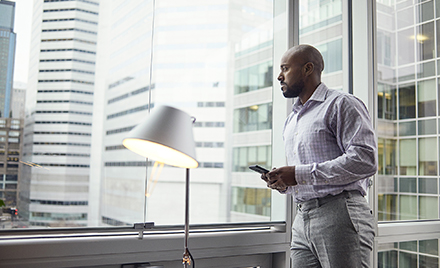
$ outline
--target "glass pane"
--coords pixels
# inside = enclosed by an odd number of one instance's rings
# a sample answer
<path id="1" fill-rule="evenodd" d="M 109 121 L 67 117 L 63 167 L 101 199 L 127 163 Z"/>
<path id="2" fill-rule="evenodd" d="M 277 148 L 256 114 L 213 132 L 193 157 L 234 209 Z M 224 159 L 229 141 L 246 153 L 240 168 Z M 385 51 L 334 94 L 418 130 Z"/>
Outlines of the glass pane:
<path id="1" fill-rule="evenodd" d="M 404 242 L 400 242 L 399 244 L 399 248 L 404 250 L 413 251 L 417 251 L 417 241 L 408 241 Z"/>
<path id="2" fill-rule="evenodd" d="M 396 119 L 397 115 L 396 103 L 397 101 L 397 93 L 395 87 L 394 87 L 390 85 L 383 84 L 379 84 L 378 87 L 378 117 L 381 118 L 392 120 Z"/>
<path id="3" fill-rule="evenodd" d="M 419 199 L 419 219 L 438 219 L 439 215 L 438 214 L 439 207 L 438 202 L 438 197 L 420 196 Z"/>
<path id="4" fill-rule="evenodd" d="M 410 80 L 414 80 L 416 77 L 415 65 L 410 65 L 410 66 L 402 67 L 398 69 L 398 76 L 397 78 L 399 82 L 404 82 Z"/>
<path id="5" fill-rule="evenodd" d="M 435 79 L 432 79 L 428 80 L 422 81 L 418 83 L 418 116 L 420 117 L 435 116 L 436 114 L 436 83 Z"/>
<path id="6" fill-rule="evenodd" d="M 415 193 L 417 193 L 417 182 L 416 178 L 400 178 L 400 186 L 399 188 L 400 192 Z"/>
<path id="7" fill-rule="evenodd" d="M 414 7 L 408 7 L 410 8 L 405 8 L 398 11 L 397 14 L 397 27 L 398 29 L 403 28 L 410 26 L 414 24 Z"/>
<path id="8" fill-rule="evenodd" d="M 416 105 L 415 99 L 416 95 L 415 94 L 415 85 L 413 84 L 406 84 L 408 85 L 403 85 L 399 86 L 399 119 L 415 118 L 415 103 Z"/>
<path id="9" fill-rule="evenodd" d="M 398 263 L 397 258 L 398 252 L 393 250 L 389 250 L 391 251 L 378 252 L 378 268 L 393 268 L 398 267 Z"/>
<path id="10" fill-rule="evenodd" d="M 418 47 L 417 52 L 418 50 L 418 59 L 419 61 L 432 59 L 435 57 L 435 45 L 434 22 L 430 22 L 422 25 L 417 28 L 416 42 L 417 42 Z"/>
<path id="11" fill-rule="evenodd" d="M 437 130 L 436 131 L 437 127 L 436 124 L 437 120 L 433 119 L 429 120 L 424 120 L 418 121 L 418 133 L 419 135 L 423 135 L 436 134 Z"/>
<path id="12" fill-rule="evenodd" d="M 419 139 L 419 175 L 437 175 L 437 170 L 438 162 L 437 151 L 432 148 L 437 148 L 437 138 L 422 138 L 424 139 Z"/>
<path id="13" fill-rule="evenodd" d="M 437 180 L 437 178 L 419 178 L 419 193 L 436 194 L 438 193 Z"/>
<path id="14" fill-rule="evenodd" d="M 422 268 L 434 268 L 438 267 L 439 263 L 439 258 L 422 255 L 420 255 L 419 258 L 419 267 Z"/>
<path id="15" fill-rule="evenodd" d="M 419 241 L 419 251 L 422 253 L 424 253 L 432 255 L 437 255 L 439 254 L 439 250 L 438 239 L 431 239 L 429 240 L 423 240 Z"/>
<path id="16" fill-rule="evenodd" d="M 416 127 L 416 121 L 412 121 L 408 122 L 403 122 L 399 123 L 399 135 L 402 136 L 411 136 L 416 135 L 417 128 Z"/>
<path id="17" fill-rule="evenodd" d="M 426 2 L 417 6 L 416 21 L 416 23 L 423 22 L 430 20 L 434 18 L 434 1 L 429 1 L 427 2 Z"/>
<path id="18" fill-rule="evenodd" d="M 427 62 L 417 65 L 417 77 L 420 78 L 424 78 L 428 77 L 435 76 L 435 61 L 429 61 L 431 62 Z"/>
<path id="19" fill-rule="evenodd" d="M 417 267 L 417 255 L 404 252 L 400 252 L 399 255 L 399 268 L 412 268 Z"/>
<path id="20" fill-rule="evenodd" d="M 378 148 L 379 164 L 378 173 L 381 174 L 392 175 L 397 173 L 396 158 L 396 141 L 394 140 L 387 140 L 379 139 L 378 144 Z"/>
<path id="21" fill-rule="evenodd" d="M 379 194 L 378 197 L 378 220 L 381 221 L 389 221 L 396 220 L 397 210 L 397 195 L 387 194 Z"/>
<path id="22" fill-rule="evenodd" d="M 399 200 L 399 212 L 400 220 L 415 220 L 418 218 L 417 211 L 417 198 L 416 196 L 404 195 L 400 195 Z"/>
<path id="23" fill-rule="evenodd" d="M 403 175 L 416 175 L 417 161 L 416 144 L 416 140 L 414 139 L 408 139 L 404 140 L 401 140 L 400 143 L 399 153 L 400 161 L 400 174 Z"/>
<path id="24" fill-rule="evenodd" d="M 398 65 L 403 65 L 407 64 L 414 63 L 415 57 L 415 49 L 414 38 L 415 34 L 414 33 L 415 29 L 414 28 L 410 28 L 410 29 L 403 30 L 398 32 L 397 38 L 398 42 L 397 41 L 398 51 Z M 410 21 L 406 19 L 404 20 Z"/>

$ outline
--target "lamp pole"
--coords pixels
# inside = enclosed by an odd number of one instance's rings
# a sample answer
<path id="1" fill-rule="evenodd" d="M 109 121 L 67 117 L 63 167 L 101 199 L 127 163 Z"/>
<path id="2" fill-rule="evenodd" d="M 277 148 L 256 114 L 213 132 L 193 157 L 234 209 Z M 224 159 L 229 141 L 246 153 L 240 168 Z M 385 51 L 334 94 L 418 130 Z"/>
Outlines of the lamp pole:
<path id="1" fill-rule="evenodd" d="M 184 267 L 187 268 L 191 263 L 191 256 L 188 247 L 189 226 L 189 168 L 186 168 L 186 177 L 185 188 L 186 186 L 185 195 L 185 223 L 184 244 L 184 251 L 183 258 L 182 262 Z"/>

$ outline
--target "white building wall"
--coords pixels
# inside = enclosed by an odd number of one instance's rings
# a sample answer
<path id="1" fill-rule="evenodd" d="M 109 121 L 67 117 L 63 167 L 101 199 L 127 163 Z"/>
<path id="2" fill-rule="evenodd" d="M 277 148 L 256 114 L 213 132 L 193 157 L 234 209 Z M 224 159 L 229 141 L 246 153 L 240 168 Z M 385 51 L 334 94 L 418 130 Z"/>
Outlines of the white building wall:
<path id="1" fill-rule="evenodd" d="M 41 165 L 32 167 L 24 166 L 30 179 L 29 208 L 29 220 L 31 225 L 55 226 L 86 225 L 88 208 L 88 182 L 90 159 L 90 145 L 93 102 L 95 60 L 99 9 L 98 1 L 70 1 L 48 2 L 36 0 L 34 4 L 33 32 L 30 58 L 30 65 L 25 138 L 24 160 Z"/>

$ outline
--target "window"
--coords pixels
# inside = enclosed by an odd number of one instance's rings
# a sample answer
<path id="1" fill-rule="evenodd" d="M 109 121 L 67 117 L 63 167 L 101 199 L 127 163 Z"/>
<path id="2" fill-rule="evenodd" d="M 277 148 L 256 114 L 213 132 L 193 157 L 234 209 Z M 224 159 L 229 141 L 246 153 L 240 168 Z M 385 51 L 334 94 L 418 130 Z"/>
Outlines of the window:
<path id="1" fill-rule="evenodd" d="M 273 15 L 273 1 L 261 0 L 250 5 L 239 1 L 228 3 L 220 1 L 201 3 L 194 1 L 179 5 L 172 1 L 165 5 L 154 7 L 152 2 L 136 1 L 129 3 L 117 1 L 82 1 L 78 7 L 72 8 L 72 1 L 44 1 L 34 15 L 42 17 L 31 26 L 42 35 L 33 39 L 31 60 L 30 76 L 35 77 L 35 86 L 28 89 L 27 109 L 34 112 L 26 118 L 24 130 L 25 136 L 23 151 L 19 183 L 25 183 L 19 190 L 23 199 L 16 205 L 26 227 L 58 227 L 74 225 L 83 227 L 116 226 L 128 226 L 138 222 L 151 221 L 158 225 L 182 224 L 182 182 L 186 176 L 183 169 L 167 166 L 163 167 L 156 181 L 147 183 L 154 173 L 154 164 L 124 148 L 121 143 L 126 134 L 159 105 L 169 105 L 183 110 L 196 119 L 193 130 L 199 167 L 190 171 L 192 192 L 191 223 L 217 223 L 271 221 L 271 193 L 258 174 L 248 171 L 248 165 L 258 163 L 271 167 L 272 92 L 274 56 Z M 247 209 L 237 218 L 233 202 L 242 186 L 248 199 L 262 200 L 260 192 L 264 190 L 265 207 L 255 210 Z M 10 131 L 8 141 L 12 144 L 20 142 L 18 131 Z M 247 176 L 249 183 L 240 186 L 240 176 Z M 145 184 L 153 189 L 145 198 Z M 78 201 L 67 206 L 60 205 L 72 200 Z M 38 195 L 41 202 L 30 202 Z M 257 139 L 257 144 L 248 144 L 253 139 Z M 96 58 L 98 51 L 102 57 Z"/>

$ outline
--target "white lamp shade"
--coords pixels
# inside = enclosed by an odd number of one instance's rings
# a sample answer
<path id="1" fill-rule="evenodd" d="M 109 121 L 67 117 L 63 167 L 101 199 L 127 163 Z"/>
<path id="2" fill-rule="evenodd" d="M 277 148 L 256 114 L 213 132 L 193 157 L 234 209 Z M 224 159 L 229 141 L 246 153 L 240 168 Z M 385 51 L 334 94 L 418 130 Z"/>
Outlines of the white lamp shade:
<path id="1" fill-rule="evenodd" d="M 160 106 L 153 109 L 144 121 L 130 131 L 126 138 L 123 141 L 123 145 L 130 150 L 138 154 L 150 159 L 161 162 L 165 164 L 185 168 L 194 168 L 198 167 L 198 163 L 196 159 L 195 148 L 195 144 L 193 136 L 193 120 L 188 114 L 180 110 L 170 106 Z"/>

